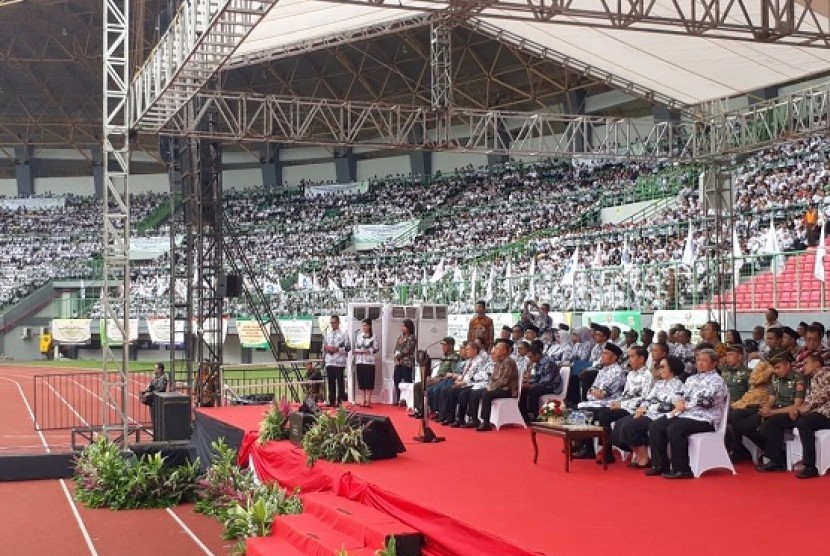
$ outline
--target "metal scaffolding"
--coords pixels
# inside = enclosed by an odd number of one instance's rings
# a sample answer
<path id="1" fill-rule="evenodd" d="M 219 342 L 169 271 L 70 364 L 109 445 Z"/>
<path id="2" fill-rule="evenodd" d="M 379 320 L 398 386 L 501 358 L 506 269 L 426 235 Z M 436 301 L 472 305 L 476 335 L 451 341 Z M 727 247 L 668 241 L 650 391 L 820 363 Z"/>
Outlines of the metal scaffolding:
<path id="1" fill-rule="evenodd" d="M 115 438 L 122 446 L 126 445 L 129 431 L 128 392 L 130 321 L 130 201 L 129 197 L 130 147 L 130 119 L 128 97 L 129 69 L 129 0 L 106 0 L 104 8 L 103 107 L 103 165 L 104 177 L 103 200 L 103 275 L 101 297 L 102 312 L 101 341 L 103 358 L 102 373 L 102 419 L 104 436 Z M 113 343 L 121 346 L 120 352 L 113 351 Z"/>

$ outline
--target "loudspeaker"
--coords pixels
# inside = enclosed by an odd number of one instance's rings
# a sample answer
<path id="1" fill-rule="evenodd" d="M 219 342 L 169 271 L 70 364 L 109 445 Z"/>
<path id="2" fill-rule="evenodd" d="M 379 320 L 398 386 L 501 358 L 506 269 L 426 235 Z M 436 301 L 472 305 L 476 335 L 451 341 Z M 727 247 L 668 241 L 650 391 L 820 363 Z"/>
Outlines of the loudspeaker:
<path id="1" fill-rule="evenodd" d="M 395 458 L 397 454 L 405 452 L 406 450 L 391 420 L 387 417 L 383 416 L 359 413 L 357 416 L 361 425 L 365 426 L 363 434 L 363 438 L 371 451 L 370 460 Z"/>
<path id="2" fill-rule="evenodd" d="M 226 297 L 232 298 L 234 297 L 238 297 L 242 295 L 242 276 L 234 274 L 230 274 L 226 276 Z"/>
<path id="3" fill-rule="evenodd" d="M 188 440 L 192 436 L 191 415 L 191 400 L 189 396 L 183 394 L 171 392 L 156 392 L 153 403 L 154 441 Z"/>
<path id="4" fill-rule="evenodd" d="M 297 412 L 296 411 L 289 414 L 289 441 L 293 444 L 299 446 L 301 445 L 304 434 L 313 424 L 315 419 L 313 414 Z"/>

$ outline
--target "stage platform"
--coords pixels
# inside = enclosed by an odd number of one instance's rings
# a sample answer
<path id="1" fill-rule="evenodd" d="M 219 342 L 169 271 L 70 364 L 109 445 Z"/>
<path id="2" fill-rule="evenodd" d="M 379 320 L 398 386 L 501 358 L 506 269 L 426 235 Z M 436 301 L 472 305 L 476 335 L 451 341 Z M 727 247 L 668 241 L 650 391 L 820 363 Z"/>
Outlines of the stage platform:
<path id="1" fill-rule="evenodd" d="M 777 523 L 784 516 L 791 520 L 809 519 L 813 525 L 830 524 L 826 504 L 830 491 L 830 476 L 807 482 L 796 480 L 791 473 L 760 474 L 748 465 L 737 465 L 738 475 L 715 471 L 695 480 L 670 481 L 657 477 L 648 477 L 617 462 L 605 472 L 591 460 L 572 461 L 570 473 L 565 474 L 561 439 L 539 436 L 539 463 L 532 464 L 533 450 L 528 429 L 508 428 L 487 433 L 431 425 L 447 442 L 423 445 L 412 440 L 418 432 L 418 421 L 407 417 L 404 409 L 379 405 L 367 412 L 390 417 L 408 450 L 394 459 L 375 461 L 362 465 L 345 465 L 320 462 L 307 469 L 303 452 L 286 441 L 257 445 L 255 441 L 261 415 L 268 406 L 197 409 L 196 443 L 203 445 L 219 435 L 227 436 L 229 444 L 241 446 L 240 458 L 244 464 L 250 461 L 264 480 L 276 480 L 288 488 L 300 487 L 301 492 L 330 491 L 387 512 L 427 536 L 425 554 L 437 556 L 510 556 L 586 554 L 663 554 L 670 546 L 672 554 L 729 553 L 777 554 L 790 549 L 793 537 L 787 534 L 759 535 L 758 523 Z M 798 543 L 805 554 L 819 554 L 826 550 L 820 536 L 800 535 Z M 691 535 L 697 526 L 702 535 Z"/>

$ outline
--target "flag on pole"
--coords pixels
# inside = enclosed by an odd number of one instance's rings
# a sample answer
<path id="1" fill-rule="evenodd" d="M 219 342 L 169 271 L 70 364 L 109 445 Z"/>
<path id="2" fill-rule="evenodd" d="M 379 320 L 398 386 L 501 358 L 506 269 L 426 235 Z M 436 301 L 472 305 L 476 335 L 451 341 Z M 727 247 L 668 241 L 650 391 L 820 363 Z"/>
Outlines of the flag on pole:
<path id="1" fill-rule="evenodd" d="M 592 267 L 603 267 L 602 258 L 602 243 L 597 243 L 595 252 L 594 257 L 592 261 Z"/>
<path id="2" fill-rule="evenodd" d="M 785 257 L 781 254 L 781 250 L 772 215 L 770 221 L 770 226 L 767 233 L 762 253 L 773 255 L 770 267 L 773 273 L 777 275 L 783 272 L 785 264 Z"/>
<path id="3" fill-rule="evenodd" d="M 83 279 L 81 279 L 80 282 L 79 295 L 80 299 L 85 299 L 86 297 L 86 291 L 85 284 Z"/>
<path id="4" fill-rule="evenodd" d="M 570 261 L 569 262 L 562 277 L 561 284 L 563 286 L 573 286 L 574 282 L 575 274 L 578 266 L 579 260 L 579 246 L 577 246 L 574 251 Z"/>
<path id="5" fill-rule="evenodd" d="M 732 240 L 732 254 L 734 262 L 733 263 L 733 283 L 737 288 L 740 278 L 740 271 L 744 263 L 743 256 L 736 230 L 733 227 Z"/>
<path id="6" fill-rule="evenodd" d="M 508 260 L 505 273 L 504 288 L 507 292 L 511 291 L 512 267 L 512 260 Z"/>
<path id="7" fill-rule="evenodd" d="M 439 281 L 443 278 L 445 274 L 444 263 L 444 258 L 442 257 L 438 264 L 435 268 L 432 276 L 430 279 L 430 283 L 435 283 Z"/>
<path id="8" fill-rule="evenodd" d="M 486 288 L 486 295 L 485 297 L 487 301 L 491 301 L 493 298 L 493 292 L 495 277 L 495 265 L 491 263 L 491 267 L 489 276 Z"/>
<path id="9" fill-rule="evenodd" d="M 696 256 L 693 235 L 692 223 L 690 221 L 686 241 L 684 247 L 681 263 L 690 267 L 693 268 L 696 260 Z"/>
<path id="10" fill-rule="evenodd" d="M 629 268 L 632 264 L 632 259 L 629 244 L 628 236 L 625 234 L 621 257 L 621 265 L 625 268 Z"/>
<path id="11" fill-rule="evenodd" d="M 814 275 L 816 279 L 822 282 L 826 281 L 824 258 L 826 254 L 825 241 L 825 222 L 822 220 L 818 223 L 821 228 L 820 238 L 816 254 L 814 270 Z"/>
<path id="12" fill-rule="evenodd" d="M 529 295 L 531 299 L 536 299 L 535 286 L 536 264 L 536 257 L 531 257 L 531 260 L 529 272 Z"/>
<path id="13" fill-rule="evenodd" d="M 470 298 L 473 303 L 477 301 L 476 297 L 477 289 L 477 266 L 474 266 L 473 269 L 470 282 L 471 286 L 471 294 Z"/>

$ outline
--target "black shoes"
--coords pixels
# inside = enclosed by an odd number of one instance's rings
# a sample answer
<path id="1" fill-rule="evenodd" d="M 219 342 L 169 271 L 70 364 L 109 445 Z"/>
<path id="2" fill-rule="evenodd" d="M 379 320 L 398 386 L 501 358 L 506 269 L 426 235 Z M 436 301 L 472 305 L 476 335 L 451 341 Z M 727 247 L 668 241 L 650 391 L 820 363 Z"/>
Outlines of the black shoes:
<path id="1" fill-rule="evenodd" d="M 782 472 L 787 470 L 785 465 L 772 462 L 768 462 L 768 463 L 756 465 L 755 469 L 760 472 Z"/>
<path id="2" fill-rule="evenodd" d="M 797 478 L 802 479 L 812 478 L 819 477 L 819 473 L 816 467 L 811 465 L 804 465 L 803 468 L 796 472 L 795 475 Z"/>
<path id="3" fill-rule="evenodd" d="M 478 419 L 474 419 L 470 421 L 463 425 L 462 424 L 463 428 L 478 428 L 481 424 L 481 423 Z"/>
<path id="4" fill-rule="evenodd" d="M 694 478 L 693 472 L 687 471 L 674 471 L 672 472 L 666 472 L 661 474 L 663 478 L 670 479 L 690 479 Z"/>
<path id="5" fill-rule="evenodd" d="M 459 421 L 456 421 L 449 423 L 449 427 L 452 428 L 461 428 L 465 426 L 463 422 Z"/>
<path id="6" fill-rule="evenodd" d="M 585 446 L 581 446 L 576 452 L 572 453 L 571 458 L 574 459 L 592 459 L 596 457 L 593 450 Z"/>
<path id="7" fill-rule="evenodd" d="M 653 467 L 653 466 L 646 470 L 644 474 L 647 476 L 659 476 L 670 473 L 670 472 L 659 467 Z"/>
<path id="8" fill-rule="evenodd" d="M 477 427 L 475 431 L 481 432 L 485 432 L 492 431 L 493 429 L 492 425 L 489 423 L 483 423 Z"/>

